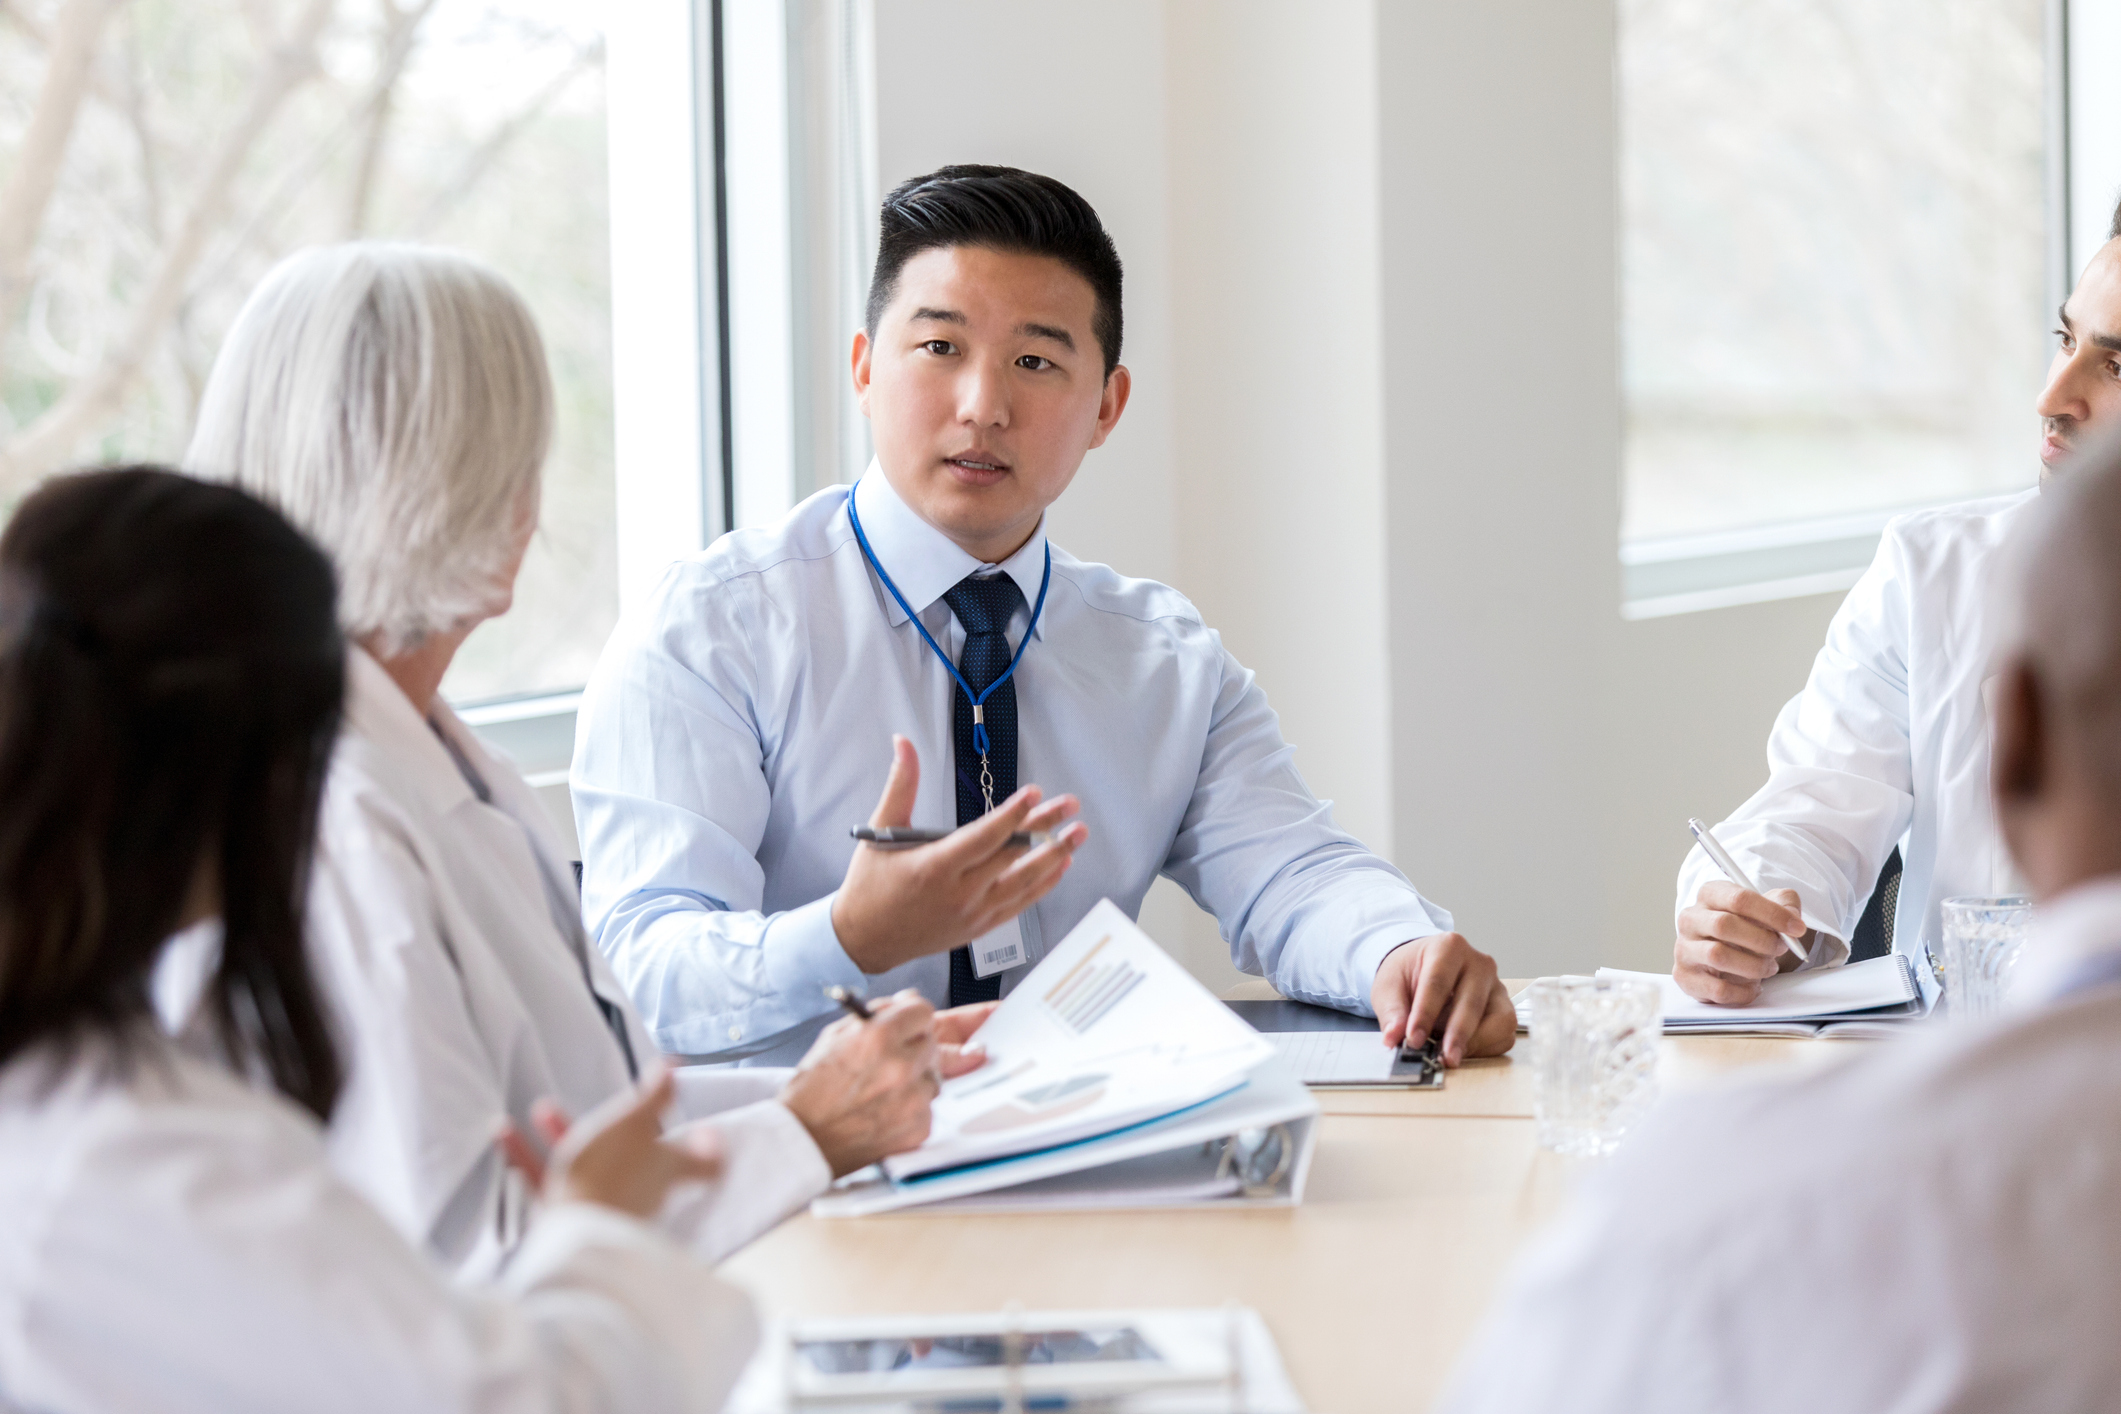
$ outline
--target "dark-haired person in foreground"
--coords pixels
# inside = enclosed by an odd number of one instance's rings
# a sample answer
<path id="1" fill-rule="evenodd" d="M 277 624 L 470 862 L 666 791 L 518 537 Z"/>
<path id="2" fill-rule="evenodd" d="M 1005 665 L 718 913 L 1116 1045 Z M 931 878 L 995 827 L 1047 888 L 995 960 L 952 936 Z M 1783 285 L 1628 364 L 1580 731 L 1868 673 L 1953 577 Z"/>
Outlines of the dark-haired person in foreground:
<path id="1" fill-rule="evenodd" d="M 2111 439 L 2052 485 L 2012 534 L 2001 569 L 1991 781 L 1999 829 L 2041 906 L 2003 1020 L 1945 1028 L 1808 1077 L 1747 1083 L 1675 1102 L 1582 1187 L 1572 1210 L 1525 1261 L 1443 1406 L 1458 1413 L 1566 1409 L 1591 1414 L 1778 1414 L 2113 1409 L 2121 1380 L 2121 1002 L 2121 445 Z"/>
<path id="2" fill-rule="evenodd" d="M 1340 830 L 1300 777 L 1263 692 L 1176 590 L 1079 561 L 1048 540 L 1045 512 L 1119 421 L 1131 390 L 1121 351 L 1121 264 L 1093 209 L 1062 183 L 1010 168 L 961 166 L 905 182 L 886 199 L 865 328 L 853 338 L 852 375 L 877 451 L 857 485 L 820 491 L 773 525 L 734 533 L 674 567 L 610 640 L 582 704 L 573 778 L 590 926 L 666 1052 L 769 1063 L 797 1055 L 832 1009 L 822 988 L 915 988 L 939 1005 L 968 1005 L 1006 993 L 1103 896 L 1134 913 L 1160 871 L 1217 915 L 1236 964 L 1295 998 L 1378 1016 L 1386 1042 L 1440 1036 L 1448 1062 L 1509 1049 L 1516 1019 L 1495 970 L 1398 871 Z M 851 843 L 850 825 L 959 827 L 943 842 L 898 852 Z M 1012 831 L 1048 829 L 1056 837 L 1027 850 L 1008 847 Z"/>
<path id="3" fill-rule="evenodd" d="M 1904 856 L 1892 936 L 1895 951 L 1911 958 L 1926 994 L 1935 992 L 1924 944 L 1938 945 L 1939 902 L 1951 896 L 2004 896 L 2021 888 L 1990 808 L 1986 771 L 1990 734 L 1990 594 L 2002 544 L 2040 496 L 2029 490 L 1898 516 L 1886 526 L 1874 561 L 1836 613 L 1803 691 L 1784 706 L 1767 744 L 1770 778 L 1716 832 L 1766 895 L 1730 883 L 1697 846 L 1682 862 L 1676 908 L 1675 979 L 1690 995 L 1715 1004 L 1742 1005 L 1755 999 L 1765 979 L 1800 966 L 1784 935 L 1804 941 L 1809 968 L 1846 962 L 1854 929 L 1895 846 Z M 2058 316 L 2057 349 L 2035 410 L 2042 422 L 2040 481 L 2044 486 L 2073 450 L 2121 423 L 2121 208 L 2116 208 L 2107 241 L 2092 257 Z"/>
<path id="4" fill-rule="evenodd" d="M 0 542 L 0 1154 L 0 1407 L 63 1414 L 280 1411 L 712 1411 L 720 1407 L 756 1337 L 747 1301 L 644 1224 L 673 1188 L 716 1172 L 712 1147 L 662 1141 L 658 1116 L 673 1092 L 668 1072 L 567 1132 L 544 1170 L 545 1206 L 503 1279 L 483 1289 L 455 1285 L 330 1169 L 320 1124 L 333 1110 L 344 1073 L 308 963 L 299 920 L 315 818 L 340 713 L 344 663 L 330 564 L 277 514 L 243 493 L 148 468 L 62 477 L 26 499 Z M 173 1041 L 150 1008 L 149 976 L 168 939 L 198 929 L 221 935 L 198 1027 Z"/>

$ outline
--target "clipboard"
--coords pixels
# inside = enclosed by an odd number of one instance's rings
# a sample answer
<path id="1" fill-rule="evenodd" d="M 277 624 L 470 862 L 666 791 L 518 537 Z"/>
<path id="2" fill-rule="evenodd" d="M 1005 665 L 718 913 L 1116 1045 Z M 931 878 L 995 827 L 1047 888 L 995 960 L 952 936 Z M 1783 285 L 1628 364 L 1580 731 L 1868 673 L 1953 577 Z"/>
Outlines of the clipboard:
<path id="1" fill-rule="evenodd" d="M 1410 1051 L 1403 1047 L 1387 1059 L 1374 1018 L 1286 999 L 1227 1001 L 1223 1004 L 1275 1045 L 1278 1058 L 1308 1087 L 1324 1089 L 1443 1089 L 1446 1075 L 1438 1038 L 1432 1036 L 1423 1047 Z"/>

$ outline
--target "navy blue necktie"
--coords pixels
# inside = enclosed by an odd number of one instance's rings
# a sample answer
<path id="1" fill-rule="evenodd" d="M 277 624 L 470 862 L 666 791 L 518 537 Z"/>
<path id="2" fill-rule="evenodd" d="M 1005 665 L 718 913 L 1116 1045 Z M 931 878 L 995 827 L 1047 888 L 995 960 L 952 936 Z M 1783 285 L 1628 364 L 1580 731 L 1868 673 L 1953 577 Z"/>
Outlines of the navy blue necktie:
<path id="1" fill-rule="evenodd" d="M 1022 592 L 1007 574 L 965 578 L 943 596 L 967 634 L 958 669 L 976 693 L 985 691 L 1008 667 L 1013 653 L 1005 632 L 1016 610 L 1024 604 Z M 982 712 L 989 739 L 988 767 L 992 778 L 992 797 L 997 804 L 1017 790 L 1017 715 L 1014 676 L 987 697 Z M 953 690 L 957 817 L 961 826 L 985 814 L 985 798 L 980 781 L 981 761 L 975 744 L 972 705 L 961 688 Z M 950 962 L 949 1003 L 952 1007 L 996 999 L 1000 993 L 1000 975 L 977 978 L 968 945 L 952 950 Z"/>

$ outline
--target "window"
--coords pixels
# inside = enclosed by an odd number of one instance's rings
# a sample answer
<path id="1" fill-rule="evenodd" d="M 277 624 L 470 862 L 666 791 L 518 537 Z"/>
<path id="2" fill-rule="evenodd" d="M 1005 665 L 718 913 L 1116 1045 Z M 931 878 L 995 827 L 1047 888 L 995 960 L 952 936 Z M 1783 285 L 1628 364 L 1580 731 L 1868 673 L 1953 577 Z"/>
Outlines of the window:
<path id="1" fill-rule="evenodd" d="M 2036 478 L 2034 401 L 2046 366 L 2049 296 L 2044 0 L 1620 0 L 1623 360 L 1626 406 L 1622 554 L 1632 615 L 1847 586 L 1868 559 L 1884 520 L 1894 510 L 2028 487 Z"/>
<path id="2" fill-rule="evenodd" d="M 78 462 L 181 457 L 204 380 L 230 321 L 257 280 L 279 257 L 303 245 L 360 236 L 410 239 L 464 248 L 501 270 L 527 298 L 545 335 L 558 404 L 543 523 L 518 585 L 515 612 L 478 630 L 460 654 L 444 690 L 457 701 L 579 685 L 616 617 L 611 338 L 601 3 L 583 0 L 31 0 L 0 11 L 0 494 L 13 501 L 39 476 Z"/>
<path id="3" fill-rule="evenodd" d="M 2051 156 L 2061 208 L 2051 239 L 2056 242 L 2057 287 L 2049 302 L 2057 303 L 2090 256 L 2105 243 L 2117 200 L 2121 200 L 2121 85 L 2112 81 L 2121 55 L 2121 0 L 2051 0 L 2051 65 L 2063 76 L 2055 107 L 2062 126 Z"/>

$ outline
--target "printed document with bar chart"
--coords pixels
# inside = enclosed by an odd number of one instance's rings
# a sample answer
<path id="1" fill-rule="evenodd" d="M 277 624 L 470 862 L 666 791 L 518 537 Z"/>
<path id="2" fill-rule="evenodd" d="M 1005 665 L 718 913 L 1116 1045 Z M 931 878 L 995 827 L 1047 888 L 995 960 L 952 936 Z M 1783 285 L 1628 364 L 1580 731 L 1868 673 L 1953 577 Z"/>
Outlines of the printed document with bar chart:
<path id="1" fill-rule="evenodd" d="M 1115 905 L 1105 899 L 1006 998 L 977 1034 L 990 1054 L 984 1067 L 946 1083 L 934 1105 L 932 1135 L 920 1149 L 884 1161 L 885 1171 L 895 1180 L 1098 1136 L 1200 1104 L 1243 1085 L 1248 1072 L 1273 1054 L 1272 1046 L 1169 957 Z"/>

